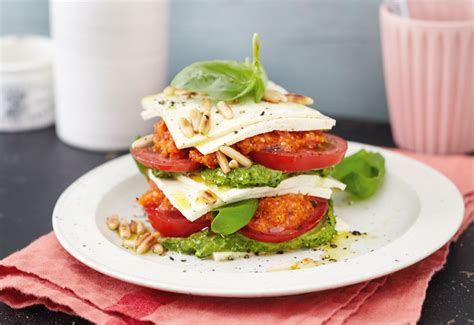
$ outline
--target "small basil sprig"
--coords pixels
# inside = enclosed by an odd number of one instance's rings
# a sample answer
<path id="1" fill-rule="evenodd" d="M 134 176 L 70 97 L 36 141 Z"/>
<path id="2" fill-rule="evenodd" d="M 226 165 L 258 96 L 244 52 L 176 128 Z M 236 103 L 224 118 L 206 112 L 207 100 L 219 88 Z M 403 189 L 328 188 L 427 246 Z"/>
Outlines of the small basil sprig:
<path id="1" fill-rule="evenodd" d="M 344 159 L 340 164 L 336 165 L 332 174 L 333 177 L 346 184 L 346 190 L 354 199 L 365 199 L 373 195 L 383 183 L 385 174 L 385 162 L 383 156 L 378 153 L 370 152 L 365 150 L 361 150 L 356 153 Z"/>
<path id="2" fill-rule="evenodd" d="M 253 95 L 255 101 L 260 102 L 264 94 L 267 78 L 259 59 L 260 46 L 260 42 L 258 34 L 254 34 L 253 41 L 253 64 L 239 62 L 230 60 L 221 60 L 197 62 L 190 65 L 185 68 L 176 75 L 170 84 L 179 89 L 183 89 L 195 92 L 203 92 L 209 95 L 212 99 L 228 101 L 243 97 L 249 95 Z"/>
<path id="3" fill-rule="evenodd" d="M 234 233 L 242 228 L 247 225 L 255 213 L 258 205 L 258 199 L 249 199 L 247 200 L 241 201 L 231 204 L 217 208 L 213 210 L 218 212 L 214 218 L 211 224 L 211 230 L 216 233 L 224 235 L 228 235 Z"/>

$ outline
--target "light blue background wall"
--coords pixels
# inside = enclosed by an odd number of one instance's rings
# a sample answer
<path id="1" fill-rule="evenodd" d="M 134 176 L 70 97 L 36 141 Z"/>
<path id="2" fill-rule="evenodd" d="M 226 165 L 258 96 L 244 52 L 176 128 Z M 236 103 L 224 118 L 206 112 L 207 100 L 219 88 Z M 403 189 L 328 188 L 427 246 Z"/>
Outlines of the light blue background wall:
<path id="1" fill-rule="evenodd" d="M 381 63 L 378 17 L 379 0 L 171 0 L 171 33 L 169 78 L 186 65 L 194 61 L 218 58 L 242 59 L 251 55 L 251 36 L 254 31 L 259 31 L 262 41 L 262 61 L 271 79 L 283 85 L 288 89 L 310 95 L 316 99 L 318 108 L 324 112 L 340 117 L 350 117 L 377 120 L 387 120 L 385 95 Z M 0 0 L 1 5 L 0 30 L 1 34 L 26 33 L 48 34 L 48 0 Z"/>

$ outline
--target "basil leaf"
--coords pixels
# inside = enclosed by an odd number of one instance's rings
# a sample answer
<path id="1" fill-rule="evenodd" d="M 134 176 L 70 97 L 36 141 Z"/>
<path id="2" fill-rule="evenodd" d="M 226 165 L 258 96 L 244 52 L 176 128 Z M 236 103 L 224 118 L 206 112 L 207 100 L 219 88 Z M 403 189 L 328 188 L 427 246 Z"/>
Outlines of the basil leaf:
<path id="1" fill-rule="evenodd" d="M 153 175 L 158 178 L 173 178 L 181 175 L 184 173 L 178 172 L 172 172 L 162 171 L 157 169 L 153 169 L 155 170 L 152 170 Z"/>
<path id="2" fill-rule="evenodd" d="M 214 218 L 211 224 L 211 230 L 216 233 L 224 235 L 228 235 L 236 232 L 248 224 L 251 219 L 255 213 L 258 205 L 258 199 L 250 199 L 223 206 L 215 209 L 218 213 Z"/>
<path id="3" fill-rule="evenodd" d="M 148 167 L 145 166 L 139 162 L 135 159 L 133 159 L 137 167 L 140 172 L 141 173 L 146 177 L 148 178 Z"/>
<path id="4" fill-rule="evenodd" d="M 267 79 L 259 58 L 259 50 L 260 44 L 258 35 L 255 33 L 253 41 L 253 50 L 254 60 L 252 65 L 247 62 L 242 63 L 230 60 L 221 60 L 197 62 L 188 66 L 178 73 L 172 81 L 171 85 L 179 89 L 184 89 L 195 92 L 202 92 L 207 93 L 212 99 L 228 101 L 243 97 L 252 94 L 256 102 L 259 102 L 263 96 Z"/>
<path id="5" fill-rule="evenodd" d="M 346 184 L 346 190 L 354 199 L 366 199 L 373 195 L 383 183 L 385 174 L 385 162 L 383 156 L 377 153 L 361 150 L 356 153 L 344 159 L 340 164 L 336 165 L 332 174 L 333 177 Z"/>

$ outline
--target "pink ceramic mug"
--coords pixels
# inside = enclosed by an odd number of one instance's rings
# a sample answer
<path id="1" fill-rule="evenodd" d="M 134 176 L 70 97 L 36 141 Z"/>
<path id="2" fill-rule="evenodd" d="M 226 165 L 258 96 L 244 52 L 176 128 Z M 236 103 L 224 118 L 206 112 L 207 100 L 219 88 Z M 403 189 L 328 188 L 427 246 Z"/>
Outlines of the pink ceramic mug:
<path id="1" fill-rule="evenodd" d="M 385 5 L 380 6 L 380 18 L 384 71 L 391 125 L 394 139 L 398 146 L 420 152 L 444 154 L 455 153 L 463 153 L 474 151 L 474 3 L 470 0 L 416 0 L 408 2 L 410 18 L 403 18 L 389 11 Z"/>

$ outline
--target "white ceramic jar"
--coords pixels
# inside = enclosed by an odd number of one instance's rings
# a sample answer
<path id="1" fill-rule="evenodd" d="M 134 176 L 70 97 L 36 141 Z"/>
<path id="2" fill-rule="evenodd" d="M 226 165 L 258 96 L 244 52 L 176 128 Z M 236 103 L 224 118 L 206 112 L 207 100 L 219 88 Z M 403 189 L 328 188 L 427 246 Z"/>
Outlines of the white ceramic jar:
<path id="1" fill-rule="evenodd" d="M 54 123 L 52 65 L 52 49 L 51 42 L 48 38 L 37 36 L 5 36 L 0 38 L 0 132 L 8 132 L 32 130 L 49 126 Z"/>
<path id="2" fill-rule="evenodd" d="M 50 11 L 52 34 L 55 45 L 55 59 L 54 63 L 57 133 L 60 139 L 68 144 L 85 149 L 94 150 L 119 150 L 128 148 L 136 136 L 150 133 L 151 128 L 150 122 L 146 123 L 140 117 L 140 101 L 143 96 L 159 92 L 165 86 L 167 61 L 169 4 L 167 0 L 132 0 L 110 1 L 106 0 L 84 1 L 50 0 Z"/>

